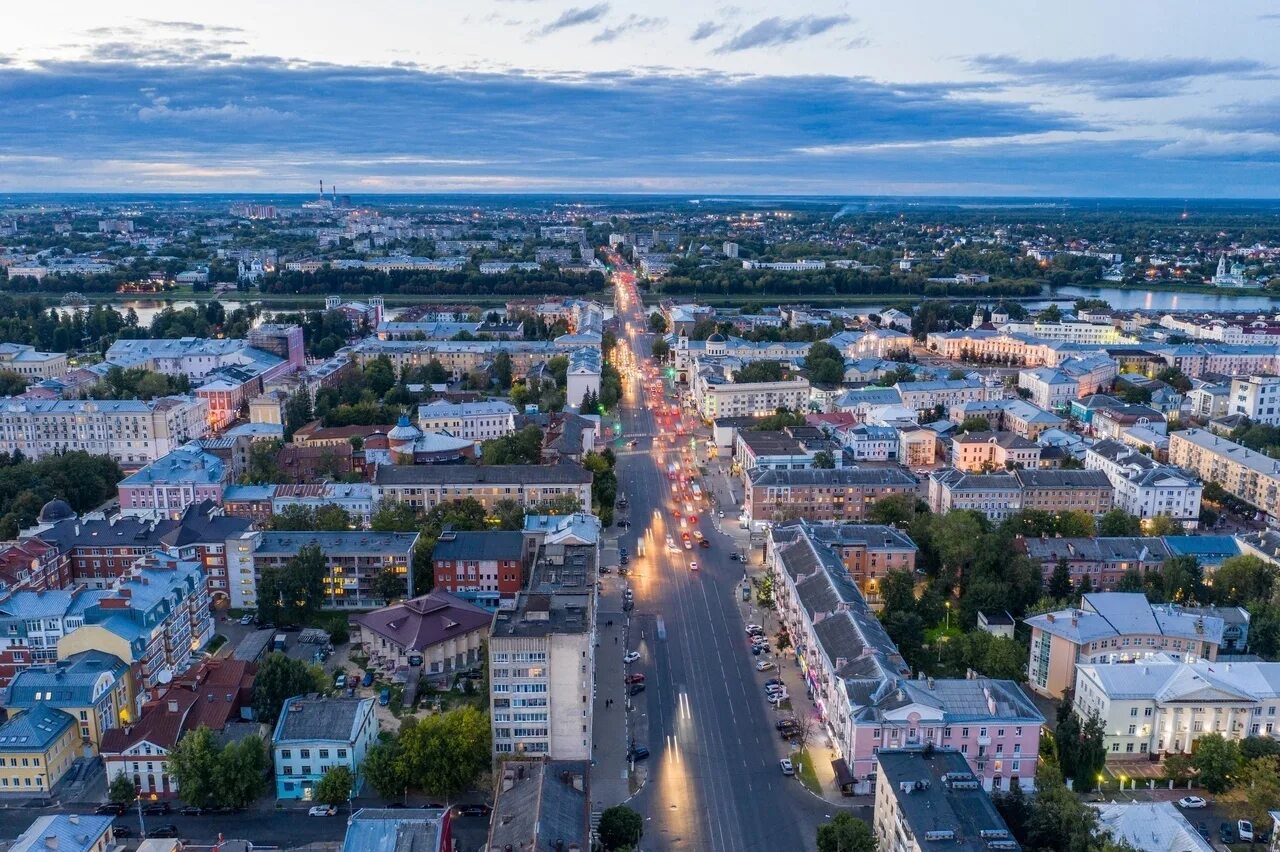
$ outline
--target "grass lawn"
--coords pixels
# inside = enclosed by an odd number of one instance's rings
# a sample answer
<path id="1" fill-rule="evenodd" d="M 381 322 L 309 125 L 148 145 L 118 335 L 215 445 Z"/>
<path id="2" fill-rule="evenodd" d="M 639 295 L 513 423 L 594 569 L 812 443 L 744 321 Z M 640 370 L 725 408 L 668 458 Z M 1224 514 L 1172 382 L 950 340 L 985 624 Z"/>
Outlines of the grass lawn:
<path id="1" fill-rule="evenodd" d="M 793 752 L 791 759 L 797 775 L 805 786 L 811 791 L 820 796 L 822 795 L 821 786 L 813 766 L 812 759 L 807 750 Z"/>
<path id="2" fill-rule="evenodd" d="M 964 631 L 957 626 L 953 626 L 949 629 L 941 626 L 926 629 L 924 636 L 926 644 L 933 646 L 944 637 L 948 640 L 964 635 Z"/>

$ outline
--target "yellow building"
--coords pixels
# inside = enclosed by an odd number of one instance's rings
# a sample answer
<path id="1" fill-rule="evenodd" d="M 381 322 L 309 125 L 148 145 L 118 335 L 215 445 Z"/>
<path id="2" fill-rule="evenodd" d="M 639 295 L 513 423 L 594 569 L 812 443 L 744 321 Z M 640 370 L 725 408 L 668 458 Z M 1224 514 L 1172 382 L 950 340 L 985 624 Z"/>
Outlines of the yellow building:
<path id="1" fill-rule="evenodd" d="M 7 721 L 0 729 L 0 792 L 47 792 L 62 778 L 78 755 L 81 741 L 75 719 L 65 711 L 41 704 Z"/>
<path id="2" fill-rule="evenodd" d="M 135 686 L 129 668 L 124 662 L 108 653 L 95 649 L 72 655 L 49 666 L 34 666 L 15 675 L 8 689 L 6 707 L 11 711 L 32 711 L 41 706 L 55 707 L 70 715 L 77 723 L 77 739 L 96 754 L 103 732 L 136 719 Z"/>

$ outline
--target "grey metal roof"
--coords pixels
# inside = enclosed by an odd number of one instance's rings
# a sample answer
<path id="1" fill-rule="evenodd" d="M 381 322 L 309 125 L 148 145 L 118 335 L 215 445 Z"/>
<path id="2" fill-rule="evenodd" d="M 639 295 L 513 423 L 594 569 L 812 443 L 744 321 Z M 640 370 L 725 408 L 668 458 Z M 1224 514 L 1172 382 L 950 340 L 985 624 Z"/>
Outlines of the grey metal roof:
<path id="1" fill-rule="evenodd" d="M 295 696 L 287 699 L 281 711 L 273 737 L 273 744 L 302 740 L 325 740 L 339 742 L 353 741 L 358 721 L 373 711 L 373 698 L 356 698 L 311 696 Z"/>
<path id="2" fill-rule="evenodd" d="M 349 820 L 341 852 L 433 852 L 439 847 L 447 810 L 439 808 L 427 809 L 395 809 L 361 808 Z"/>
<path id="3" fill-rule="evenodd" d="M 989 840 L 1013 838 L 989 796 L 980 786 L 958 787 L 948 783 L 949 779 L 961 777 L 974 779 L 964 755 L 952 750 L 936 749 L 927 754 L 922 750 L 881 750 L 877 756 L 879 768 L 888 783 L 888 788 L 897 801 L 902 816 L 921 848 L 928 849 L 938 846 L 962 852 L 990 852 Z M 930 841 L 926 839 L 932 831 L 953 832 L 949 838 Z"/>
<path id="4" fill-rule="evenodd" d="M 589 763 L 585 761 L 509 761 L 500 766 L 501 775 L 486 848 L 504 849 L 507 845 L 519 850 L 557 849 L 557 841 L 563 842 L 566 852 L 576 844 L 579 850 L 587 850 L 590 831 Z"/>
<path id="5" fill-rule="evenodd" d="M 590 484 L 592 475 L 580 465 L 564 462 L 553 465 L 382 465 L 378 467 L 375 482 L 379 486 L 398 485 L 442 485 L 463 484 L 470 485 L 487 483 L 502 484 Z"/>
<path id="6" fill-rule="evenodd" d="M 432 553 L 432 561 L 447 560 L 471 560 L 482 561 L 505 560 L 520 560 L 523 551 L 524 535 L 519 531 L 486 531 L 474 532 L 446 530 L 441 535 Z"/>
<path id="7" fill-rule="evenodd" d="M 882 468 L 847 467 L 832 469 L 774 470 L 757 469 L 751 473 L 752 485 L 760 487 L 811 486 L 866 486 L 883 485 L 915 488 L 918 483 L 911 474 L 901 468 Z"/>
<path id="8" fill-rule="evenodd" d="M 419 533 L 400 533 L 356 531 L 315 532 L 310 531 L 263 533 L 254 555 L 296 555 L 301 548 L 317 544 L 326 554 L 359 555 L 370 554 L 403 555 L 411 551 L 419 537 Z"/>

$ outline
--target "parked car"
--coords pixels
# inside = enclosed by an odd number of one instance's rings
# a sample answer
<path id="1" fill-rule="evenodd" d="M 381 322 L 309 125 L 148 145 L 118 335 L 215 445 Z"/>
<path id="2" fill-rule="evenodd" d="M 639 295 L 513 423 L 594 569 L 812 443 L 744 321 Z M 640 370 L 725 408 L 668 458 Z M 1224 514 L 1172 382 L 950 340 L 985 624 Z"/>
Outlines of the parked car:
<path id="1" fill-rule="evenodd" d="M 156 838 L 175 839 L 179 837 L 179 833 L 177 827 L 171 824 L 165 824 L 151 829 L 147 832 L 148 838 Z"/>
<path id="2" fill-rule="evenodd" d="M 363 677 L 361 682 L 363 687 L 368 687 L 372 685 L 374 678 L 372 672 L 366 671 Z"/>
<path id="3" fill-rule="evenodd" d="M 1226 822 L 1221 822 L 1219 830 L 1219 839 L 1224 844 L 1230 844 L 1235 842 L 1235 833 L 1230 823 Z"/>
<path id="4" fill-rule="evenodd" d="M 246 626 L 252 624 L 254 619 L 254 615 L 248 614 L 243 616 L 239 619 L 239 623 Z"/>
<path id="5" fill-rule="evenodd" d="M 762 646 L 758 645 L 752 645 L 751 650 L 752 654 L 757 656 L 761 654 L 763 650 Z"/>
<path id="6" fill-rule="evenodd" d="M 628 685 L 638 683 L 644 683 L 646 679 L 645 675 L 641 673 L 636 673 L 625 676 L 624 683 Z"/>
<path id="7" fill-rule="evenodd" d="M 771 670 L 777 666 L 774 662 L 767 660 L 759 660 L 755 665 L 756 670 L 761 672 Z"/>
<path id="8" fill-rule="evenodd" d="M 747 633 L 763 633 L 764 630 L 762 626 L 752 623 L 746 625 L 745 629 Z"/>
<path id="9" fill-rule="evenodd" d="M 1239 842 L 1253 842 L 1255 839 L 1255 834 L 1250 820 L 1238 820 L 1237 825 L 1237 831 Z"/>
<path id="10" fill-rule="evenodd" d="M 315 817 L 327 817 L 336 815 L 336 808 L 328 805 L 319 805 L 311 807 L 308 811 L 308 816 Z"/>
<path id="11" fill-rule="evenodd" d="M 112 815 L 119 816 L 125 814 L 126 806 L 122 804 L 109 802 L 98 806 L 93 813 L 100 815 Z"/>
<path id="12" fill-rule="evenodd" d="M 789 718 L 784 718 L 775 723 L 775 727 L 779 730 L 790 727 L 799 727 L 798 719 L 787 717 Z"/>
<path id="13" fill-rule="evenodd" d="M 779 761 L 781 771 L 784 776 L 793 776 L 795 773 L 793 762 L 788 758 L 784 758 Z"/>
<path id="14" fill-rule="evenodd" d="M 379 704 L 382 706 L 388 706 L 391 698 L 391 693 L 389 688 L 385 687 L 381 690 L 379 697 Z"/>
<path id="15" fill-rule="evenodd" d="M 132 837 L 133 833 L 129 827 L 124 825 L 112 824 L 112 830 L 115 838 L 119 839 Z"/>
<path id="16" fill-rule="evenodd" d="M 186 816 L 202 816 L 205 812 L 203 808 L 198 806 L 185 806 L 179 810 L 179 814 Z"/>
<path id="17" fill-rule="evenodd" d="M 459 816 L 472 817 L 488 817 L 493 808 L 485 804 L 481 803 L 479 804 L 471 804 L 457 805 L 456 812 Z"/>
<path id="18" fill-rule="evenodd" d="M 634 746 L 629 749 L 627 754 L 628 760 L 637 761 L 646 759 L 649 757 L 650 753 L 648 748 L 643 746 Z"/>
<path id="19" fill-rule="evenodd" d="M 157 802 L 144 805 L 141 812 L 145 815 L 168 815 L 171 811 L 171 805 L 167 802 Z"/>
<path id="20" fill-rule="evenodd" d="M 737 552 L 732 552 L 729 557 L 730 561 L 734 561 L 735 562 L 739 561 L 739 556 Z"/>
<path id="21" fill-rule="evenodd" d="M 711 545 L 708 539 L 702 538 L 699 543 L 700 548 L 710 548 Z"/>
<path id="22" fill-rule="evenodd" d="M 619 554 L 621 558 L 628 558 L 629 554 L 628 550 L 624 547 L 619 547 Z"/>
<path id="23" fill-rule="evenodd" d="M 697 561 L 690 561 L 690 570 L 695 571 L 699 570 L 699 567 Z"/>
<path id="24" fill-rule="evenodd" d="M 342 689 L 346 687 L 346 677 L 345 673 L 338 673 L 335 678 L 335 687 L 338 689 Z"/>
<path id="25" fill-rule="evenodd" d="M 640 658 L 639 652 L 633 650 L 628 652 L 624 656 L 623 661 L 626 665 L 636 661 Z"/>
<path id="26" fill-rule="evenodd" d="M 1178 806 L 1186 809 L 1203 808 L 1207 807 L 1207 802 L 1204 798 L 1197 796 L 1186 796 L 1177 801 Z"/>
<path id="27" fill-rule="evenodd" d="M 631 684 L 628 690 L 629 696 L 634 696 L 644 691 L 645 689 L 645 684 L 641 683 Z"/>
<path id="28" fill-rule="evenodd" d="M 767 679 L 764 683 L 764 686 L 768 687 L 771 686 L 783 686 L 784 682 L 779 678 L 776 677 Z"/>

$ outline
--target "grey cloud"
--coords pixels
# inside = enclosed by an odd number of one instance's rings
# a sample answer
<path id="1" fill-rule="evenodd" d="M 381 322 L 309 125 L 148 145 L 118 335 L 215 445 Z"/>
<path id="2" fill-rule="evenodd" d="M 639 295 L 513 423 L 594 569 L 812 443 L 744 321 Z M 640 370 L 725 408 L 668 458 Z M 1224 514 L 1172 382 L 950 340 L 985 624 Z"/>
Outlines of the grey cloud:
<path id="1" fill-rule="evenodd" d="M 565 11 L 558 17 L 541 28 L 539 32 L 544 35 L 550 34 L 564 29 L 600 21 L 608 14 L 610 7 L 609 2 L 603 2 L 587 7 L 573 7 Z"/>
<path id="2" fill-rule="evenodd" d="M 695 42 L 704 40 L 718 33 L 724 28 L 723 24 L 712 21 L 704 21 L 699 24 L 689 39 Z"/>
<path id="3" fill-rule="evenodd" d="M 613 41 L 625 34 L 650 31 L 664 27 L 668 23 L 665 18 L 646 17 L 632 14 L 618 24 L 606 28 L 591 39 L 593 43 L 605 43 Z"/>
<path id="4" fill-rule="evenodd" d="M 188 32 L 205 32 L 221 34 L 228 34 L 245 32 L 241 27 L 217 25 L 211 25 L 187 21 L 174 21 L 150 19 L 143 19 L 143 23 L 151 27 L 178 30 Z"/>
<path id="5" fill-rule="evenodd" d="M 848 15 L 810 16 L 795 18 L 772 17 L 761 21 L 735 36 L 716 48 L 715 53 L 726 53 L 764 47 L 780 46 L 808 39 L 849 23 L 852 19 Z"/>
<path id="6" fill-rule="evenodd" d="M 1065 60 L 1028 60 L 1006 55 L 980 55 L 971 58 L 968 63 L 977 70 L 1004 78 L 1014 83 L 1044 85 L 1091 93 L 1102 99 L 1139 99 L 1160 97 L 1181 93 L 1196 79 L 1217 76 L 1262 78 L 1269 75 L 1271 67 L 1255 60 L 1241 59 L 1217 60 L 1194 58 L 1127 59 L 1115 55 Z"/>

